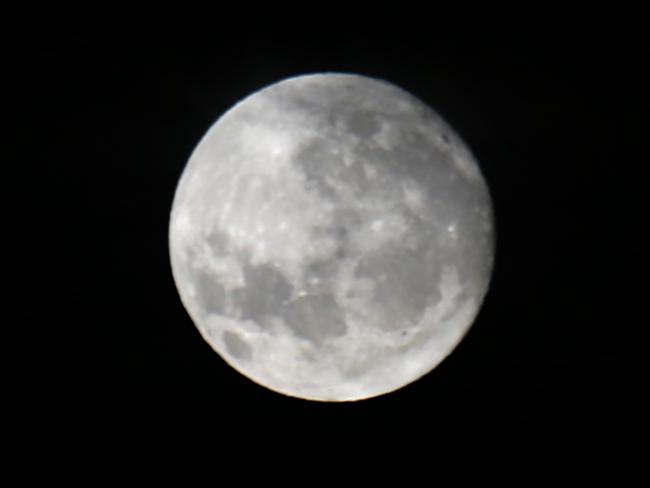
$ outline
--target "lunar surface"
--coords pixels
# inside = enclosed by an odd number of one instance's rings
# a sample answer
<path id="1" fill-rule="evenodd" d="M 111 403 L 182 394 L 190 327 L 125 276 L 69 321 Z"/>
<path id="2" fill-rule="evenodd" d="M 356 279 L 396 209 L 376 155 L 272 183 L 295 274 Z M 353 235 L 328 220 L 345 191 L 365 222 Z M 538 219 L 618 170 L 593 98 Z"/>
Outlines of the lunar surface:
<path id="1" fill-rule="evenodd" d="M 493 219 L 489 191 L 478 166 L 467 146 L 443 119 L 411 94 L 385 81 L 349 74 L 314 74 L 283 80 L 248 96 L 219 118 L 197 145 L 179 180 L 171 213 L 169 239 L 172 270 L 181 300 L 204 339 L 233 369 L 266 388 L 289 396 L 322 401 L 348 401 L 365 399 L 396 390 L 430 372 L 454 349 L 473 323 L 489 286 L 494 250 Z"/>

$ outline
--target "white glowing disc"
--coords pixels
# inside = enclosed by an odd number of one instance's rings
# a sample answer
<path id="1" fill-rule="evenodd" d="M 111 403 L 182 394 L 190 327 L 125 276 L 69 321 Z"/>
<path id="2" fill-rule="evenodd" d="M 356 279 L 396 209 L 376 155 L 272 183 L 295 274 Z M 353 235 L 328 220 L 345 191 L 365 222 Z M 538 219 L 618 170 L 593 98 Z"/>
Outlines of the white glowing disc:
<path id="1" fill-rule="evenodd" d="M 393 391 L 428 373 L 452 351 L 473 323 L 489 284 L 493 260 L 493 221 L 489 191 L 475 160 L 462 140 L 434 111 L 403 90 L 384 81 L 348 74 L 316 74 L 283 80 L 249 96 L 223 115 L 209 130 L 194 151 L 178 183 L 171 215 L 169 238 L 173 275 L 183 303 L 205 340 L 235 369 L 258 384 L 283 394 L 312 400 L 343 401 L 363 399 Z"/>

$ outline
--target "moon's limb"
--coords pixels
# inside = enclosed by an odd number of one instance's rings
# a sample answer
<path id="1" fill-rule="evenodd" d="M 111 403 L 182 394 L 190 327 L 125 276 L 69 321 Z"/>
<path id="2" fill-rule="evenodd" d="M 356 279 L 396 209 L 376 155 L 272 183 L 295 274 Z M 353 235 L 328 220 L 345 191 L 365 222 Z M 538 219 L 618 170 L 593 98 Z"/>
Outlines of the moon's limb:
<path id="1" fill-rule="evenodd" d="M 488 287 L 493 258 L 492 210 L 487 186 L 468 148 L 443 120 L 414 97 L 388 83 L 354 75 L 325 74 L 292 78 L 266 88 L 241 101 L 213 125 L 195 149 L 178 183 L 170 221 L 170 252 L 174 277 L 183 302 L 202 335 L 231 366 L 258 383 L 281 393 L 308 399 L 340 401 L 367 398 L 395 390 L 427 373 L 448 355 L 472 324 Z"/>

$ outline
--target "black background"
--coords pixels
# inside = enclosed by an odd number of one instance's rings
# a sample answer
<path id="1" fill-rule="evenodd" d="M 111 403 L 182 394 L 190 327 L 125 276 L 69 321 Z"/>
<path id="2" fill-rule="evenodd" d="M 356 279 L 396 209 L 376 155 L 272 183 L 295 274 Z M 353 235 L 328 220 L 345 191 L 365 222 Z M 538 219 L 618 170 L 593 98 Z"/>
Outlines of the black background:
<path id="1" fill-rule="evenodd" d="M 4 173 L 3 241 L 14 249 L 5 254 L 7 299 L 3 364 L 2 443 L 10 449 L 3 462 L 25 482 L 63 477 L 73 484 L 92 485 L 107 478 L 148 480 L 177 485 L 293 481 L 309 486 L 347 486 L 353 478 L 367 487 L 387 480 L 407 486 L 471 484 L 501 477 L 556 486 L 566 475 L 613 480 L 643 472 L 648 462 L 648 359 L 645 339 L 648 267 L 641 244 L 647 225 L 645 186 L 647 115 L 648 18 L 620 9 L 552 10 L 528 2 L 527 8 L 508 9 L 430 6 L 430 10 L 401 5 L 316 4 L 297 10 L 242 5 L 242 11 L 181 7 L 168 3 L 119 7 L 96 4 L 5 12 L 5 118 L 10 124 Z M 492 193 L 497 221 L 497 254 L 492 286 L 476 323 L 456 351 L 428 376 L 393 394 L 347 405 L 306 402 L 269 392 L 232 371 L 201 338 L 179 301 L 170 271 L 167 243 L 168 218 L 176 182 L 195 144 L 217 117 L 250 92 L 288 76 L 321 71 L 353 72 L 390 80 L 427 102 L 454 126 L 476 154 Z"/>

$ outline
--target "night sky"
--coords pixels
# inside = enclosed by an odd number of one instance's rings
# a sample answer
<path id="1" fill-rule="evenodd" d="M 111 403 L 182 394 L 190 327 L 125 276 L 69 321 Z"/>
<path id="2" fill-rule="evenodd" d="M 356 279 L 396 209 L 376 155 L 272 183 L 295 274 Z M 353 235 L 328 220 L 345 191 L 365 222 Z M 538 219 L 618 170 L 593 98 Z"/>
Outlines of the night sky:
<path id="1" fill-rule="evenodd" d="M 366 14 L 362 5 L 313 4 L 297 12 L 242 6 L 242 11 L 180 7 L 165 1 L 163 5 L 110 7 L 93 3 L 83 7 L 5 9 L 3 99 L 9 159 L 3 160 L 3 242 L 11 248 L 5 255 L 5 300 L 0 438 L 9 451 L 1 463 L 24 484 L 66 478 L 72 485 L 93 486 L 106 479 L 156 481 L 158 485 L 220 484 L 290 481 L 307 486 L 347 486 L 350 479 L 369 487 L 390 480 L 394 486 L 465 486 L 498 478 L 555 486 L 570 473 L 585 479 L 618 479 L 648 470 L 648 343 L 646 339 L 649 268 L 641 242 L 647 231 L 647 113 L 648 17 L 619 9 L 549 10 L 540 5 L 511 10 L 434 7 L 427 11 L 396 3 Z M 393 394 L 358 403 L 330 404 L 301 401 L 270 392 L 236 373 L 203 341 L 180 302 L 171 274 L 167 243 L 168 221 L 175 185 L 194 146 L 218 116 L 249 93 L 286 77 L 322 71 L 352 72 L 385 79 L 409 91 L 436 109 L 468 143 L 480 164 L 493 198 L 498 243 L 492 284 L 474 327 L 453 353 L 429 375 Z"/>

